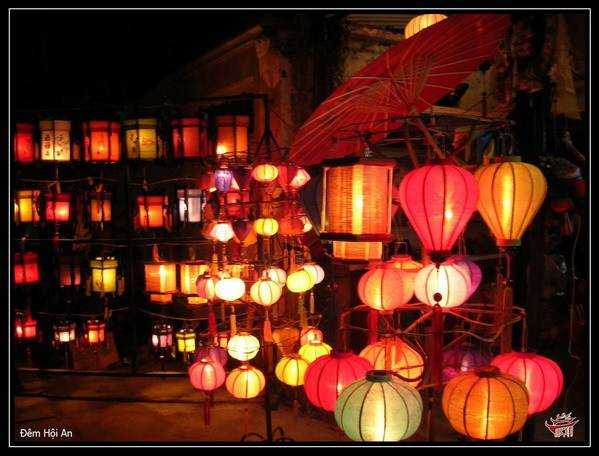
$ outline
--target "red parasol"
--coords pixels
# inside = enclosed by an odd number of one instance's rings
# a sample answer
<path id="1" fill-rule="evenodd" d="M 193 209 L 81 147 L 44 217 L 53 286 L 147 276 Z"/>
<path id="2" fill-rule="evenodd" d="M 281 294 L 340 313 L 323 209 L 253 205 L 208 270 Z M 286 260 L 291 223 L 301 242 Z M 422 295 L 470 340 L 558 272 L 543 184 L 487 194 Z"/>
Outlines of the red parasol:
<path id="1" fill-rule="evenodd" d="M 396 117 L 418 114 L 430 108 L 478 68 L 480 64 L 494 57 L 498 43 L 503 39 L 510 22 L 508 14 L 463 14 L 450 17 L 429 27 L 392 47 L 349 79 L 321 104 L 299 130 L 290 151 L 290 159 L 303 166 L 318 163 L 324 158 L 335 158 L 358 152 L 364 145 L 358 139 L 361 133 L 368 133 L 372 142 L 383 139 L 388 131 L 399 127 L 401 123 Z M 340 130 L 352 131 L 352 141 L 339 141 L 337 135 Z"/>

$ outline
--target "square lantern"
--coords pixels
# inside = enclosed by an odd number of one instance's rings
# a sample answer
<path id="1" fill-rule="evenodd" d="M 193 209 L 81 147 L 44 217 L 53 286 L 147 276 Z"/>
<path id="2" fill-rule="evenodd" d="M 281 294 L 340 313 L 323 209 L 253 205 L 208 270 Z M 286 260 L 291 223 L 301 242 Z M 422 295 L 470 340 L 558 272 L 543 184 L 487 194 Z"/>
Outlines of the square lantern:
<path id="1" fill-rule="evenodd" d="M 33 252 L 26 252 L 24 253 L 15 253 L 15 260 L 14 269 L 15 285 L 35 283 L 39 281 L 39 275 L 38 254 Z"/>
<path id="2" fill-rule="evenodd" d="M 44 120 L 40 122 L 41 152 L 40 157 L 42 161 L 70 161 L 71 157 L 71 122 L 64 120 Z"/>
<path id="3" fill-rule="evenodd" d="M 61 256 L 59 259 L 59 282 L 61 287 L 74 286 L 81 286 L 81 276 L 80 261 L 79 257 L 72 255 L 74 256 Z"/>
<path id="4" fill-rule="evenodd" d="M 320 237 L 324 239 L 343 241 L 388 241 L 392 240 L 391 231 L 392 205 L 392 180 L 395 161 L 391 160 L 350 157 L 341 159 L 326 160 L 322 162 L 324 172 L 323 179 L 322 227 Z"/>
<path id="5" fill-rule="evenodd" d="M 14 160 L 17 162 L 24 163 L 33 162 L 35 158 L 34 129 L 34 125 L 27 123 L 16 123 L 13 145 L 14 149 Z"/>
<path id="6" fill-rule="evenodd" d="M 89 121 L 84 123 L 82 127 L 84 138 L 84 156 L 86 161 L 97 162 L 117 162 L 120 158 L 120 125 L 118 122 L 102 121 Z"/>
<path id="7" fill-rule="evenodd" d="M 181 329 L 176 333 L 177 347 L 178 351 L 182 353 L 191 353 L 195 352 L 196 346 L 196 338 L 195 329 L 187 327 Z"/>
<path id="8" fill-rule="evenodd" d="M 383 250 L 383 246 L 382 242 L 357 242 L 333 241 L 333 256 L 338 259 L 352 261 L 362 261 L 379 260 L 382 258 Z"/>
<path id="9" fill-rule="evenodd" d="M 18 339 L 35 339 L 37 334 L 36 327 L 37 329 L 37 322 L 31 318 L 31 316 L 26 317 L 24 316 L 19 316 L 15 321 L 15 337 Z"/>
<path id="10" fill-rule="evenodd" d="M 70 202 L 71 198 L 70 194 L 60 193 L 45 193 L 45 217 L 47 222 L 56 222 L 54 223 L 68 222 L 70 215 Z"/>
<path id="11" fill-rule="evenodd" d="M 189 158 L 206 157 L 208 153 L 207 119 L 203 118 L 183 118 L 171 121 L 172 135 L 173 154 L 175 158 Z"/>
<path id="12" fill-rule="evenodd" d="M 76 325 L 74 322 L 70 323 L 67 321 L 63 321 L 58 323 L 53 327 L 54 333 L 54 339 L 57 344 L 67 344 L 76 340 Z"/>
<path id="13" fill-rule="evenodd" d="M 215 118 L 217 130 L 217 138 L 216 153 L 217 157 L 223 157 L 228 159 L 241 160 L 247 159 L 248 155 L 249 143 L 248 126 L 249 128 L 249 116 L 221 115 Z"/>
<path id="14" fill-rule="evenodd" d="M 132 119 L 124 121 L 125 138 L 125 142 L 128 159 L 152 160 L 158 158 L 159 149 L 158 145 L 157 124 L 157 119 L 152 118 Z"/>
<path id="15" fill-rule="evenodd" d="M 172 294 L 177 292 L 176 273 L 176 263 L 160 262 L 145 263 L 145 291 L 150 294 L 150 302 L 165 304 L 172 302 Z"/>
<path id="16" fill-rule="evenodd" d="M 98 257 L 90 261 L 90 266 L 92 270 L 92 289 L 94 292 L 105 293 L 115 293 L 117 289 L 116 280 L 116 272 L 118 264 L 117 260 L 113 257 Z"/>
<path id="17" fill-rule="evenodd" d="M 98 320 L 88 320 L 86 324 L 86 334 L 89 345 L 94 345 L 102 343 L 105 341 L 105 323 Z"/>
<path id="18" fill-rule="evenodd" d="M 40 194 L 40 190 L 20 190 L 16 192 L 14 212 L 15 223 L 27 223 L 38 222 L 40 219 L 38 208 L 38 201 Z"/>
<path id="19" fill-rule="evenodd" d="M 110 222 L 111 220 L 111 200 L 112 194 L 109 192 L 98 191 L 90 193 L 89 207 L 90 213 L 90 221 L 95 223 Z"/>
<path id="20" fill-rule="evenodd" d="M 187 295 L 187 300 L 188 304 L 202 304 L 207 302 L 207 299 L 197 296 L 196 289 L 196 281 L 197 277 L 209 271 L 210 266 L 202 262 L 192 261 L 185 262 L 180 263 L 180 275 L 181 293 Z"/>
<path id="21" fill-rule="evenodd" d="M 226 350 L 228 345 L 229 337 L 229 333 L 227 332 L 219 332 L 218 334 L 213 337 L 213 341 L 214 345 L 221 348 Z"/>
<path id="22" fill-rule="evenodd" d="M 138 196 L 137 201 L 138 205 L 139 223 L 140 227 L 144 229 L 151 228 L 159 228 L 164 226 L 166 214 L 165 214 L 168 203 L 168 196 L 152 195 L 144 195 L 142 196 Z"/>
<path id="23" fill-rule="evenodd" d="M 179 214 L 179 218 L 180 222 L 198 223 L 202 221 L 202 211 L 205 205 L 205 199 L 202 189 L 179 189 L 177 191 Z"/>
<path id="24" fill-rule="evenodd" d="M 153 349 L 160 354 L 160 357 L 163 358 L 166 354 L 172 350 L 173 344 L 173 329 L 172 325 L 164 323 L 154 324 L 152 331 L 152 336 L 151 340 Z"/>

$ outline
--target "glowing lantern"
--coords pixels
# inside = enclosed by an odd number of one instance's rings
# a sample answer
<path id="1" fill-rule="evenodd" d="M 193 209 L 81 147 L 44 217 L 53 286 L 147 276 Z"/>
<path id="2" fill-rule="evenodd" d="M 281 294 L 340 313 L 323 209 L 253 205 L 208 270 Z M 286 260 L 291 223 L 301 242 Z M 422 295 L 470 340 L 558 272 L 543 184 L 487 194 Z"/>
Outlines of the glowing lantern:
<path id="1" fill-rule="evenodd" d="M 34 133 L 34 127 L 32 124 L 24 123 L 17 123 L 15 129 L 16 129 L 14 137 L 14 161 L 23 163 L 28 162 L 33 162 L 35 158 L 35 151 L 33 135 Z"/>
<path id="2" fill-rule="evenodd" d="M 165 323 L 160 323 L 153 326 L 151 340 L 153 349 L 159 353 L 161 358 L 165 357 L 172 350 L 173 344 L 173 329 L 172 325 Z"/>
<path id="3" fill-rule="evenodd" d="M 434 264 L 430 264 L 418 272 L 415 281 L 415 293 L 418 300 L 431 306 L 438 304 L 444 308 L 456 307 L 462 305 L 468 298 L 472 294 L 470 290 L 471 286 L 471 279 L 467 270 L 451 261 L 447 261 L 438 265 Z"/>
<path id="4" fill-rule="evenodd" d="M 280 221 L 278 233 L 284 236 L 297 236 L 301 235 L 304 231 L 305 224 L 300 217 L 296 216 L 286 216 Z"/>
<path id="5" fill-rule="evenodd" d="M 322 229 L 320 234 L 321 238 L 342 241 L 387 241 L 391 239 L 391 206 L 393 169 L 396 163 L 391 160 L 380 160 L 357 158 L 334 160 L 323 160 L 324 173 L 323 178 Z"/>
<path id="6" fill-rule="evenodd" d="M 228 192 L 231 190 L 233 179 L 233 174 L 231 170 L 226 168 L 221 168 L 216 170 L 214 174 L 215 180 L 215 186 L 218 191 L 224 193 Z"/>
<path id="7" fill-rule="evenodd" d="M 144 229 L 151 228 L 159 228 L 164 226 L 166 215 L 166 209 L 168 205 L 168 196 L 154 195 L 142 195 L 137 197 L 139 226 Z"/>
<path id="8" fill-rule="evenodd" d="M 76 340 L 76 323 L 70 323 L 67 321 L 57 323 L 53 328 L 54 332 L 54 339 L 56 343 L 61 344 L 67 344 Z"/>
<path id="9" fill-rule="evenodd" d="M 226 350 L 228 345 L 229 337 L 229 333 L 224 331 L 216 334 L 213 338 L 213 344 L 218 347 L 222 348 Z"/>
<path id="10" fill-rule="evenodd" d="M 434 258 L 448 255 L 458 237 L 462 232 L 475 209 L 478 198 L 478 186 L 475 178 L 469 171 L 454 165 L 448 160 L 433 160 L 428 164 L 411 171 L 402 179 L 399 190 L 399 199 L 403 210 L 417 234 L 424 247 Z"/>
<path id="11" fill-rule="evenodd" d="M 277 328 L 272 332 L 273 340 L 283 355 L 287 355 L 294 352 L 297 344 L 300 337 L 300 331 L 298 328 L 286 326 L 287 327 Z"/>
<path id="12" fill-rule="evenodd" d="M 307 262 L 302 265 L 302 269 L 306 270 L 307 272 L 311 274 L 312 277 L 315 285 L 321 283 L 325 276 L 325 272 L 321 266 L 314 262 Z"/>
<path id="13" fill-rule="evenodd" d="M 277 179 L 278 175 L 278 171 L 277 167 L 271 164 L 265 163 L 256 166 L 252 172 L 252 178 L 258 182 L 263 183 L 269 183 Z"/>
<path id="14" fill-rule="evenodd" d="M 116 292 L 116 271 L 118 264 L 114 257 L 98 257 L 90 261 L 90 266 L 92 270 L 92 288 L 94 292 L 107 293 L 112 293 Z"/>
<path id="15" fill-rule="evenodd" d="M 125 130 L 127 159 L 155 160 L 158 156 L 157 120 L 152 118 L 145 118 L 143 119 L 133 119 L 125 120 L 123 125 Z"/>
<path id="16" fill-rule="evenodd" d="M 497 245 L 501 247 L 520 246 L 523 234 L 534 218 L 545 199 L 547 188 L 546 180 L 542 172 L 536 167 L 530 164 L 522 163 L 519 156 L 497 157 L 494 163 L 480 167 L 475 173 L 479 188 L 480 196 L 477 208 L 483 219 L 495 237 Z"/>
<path id="17" fill-rule="evenodd" d="M 528 415 L 530 415 L 547 410 L 561 394 L 563 387 L 563 375 L 559 366 L 553 361 L 545 357 L 532 353 L 510 352 L 512 353 L 501 354 L 493 359 L 492 365 L 498 367 L 502 373 L 513 376 L 521 380 L 526 386 L 529 398 Z"/>
<path id="18" fill-rule="evenodd" d="M 28 317 L 15 320 L 15 329 L 16 333 L 15 335 L 17 339 L 35 339 L 37 334 L 36 327 L 37 329 L 37 322 L 30 317 L 32 316 L 28 316 Z"/>
<path id="19" fill-rule="evenodd" d="M 177 292 L 176 275 L 176 263 L 161 262 L 145 263 L 145 291 L 150 294 L 150 302 L 165 304 L 172 302 L 172 293 Z"/>
<path id="20" fill-rule="evenodd" d="M 281 382 L 294 387 L 304 385 L 305 372 L 309 365 L 308 361 L 307 361 L 298 354 L 291 353 L 285 356 L 280 359 L 275 368 L 275 375 Z"/>
<path id="21" fill-rule="evenodd" d="M 208 151 L 207 120 L 204 118 L 183 118 L 171 121 L 173 152 L 175 158 L 184 158 L 207 157 Z"/>
<path id="22" fill-rule="evenodd" d="M 45 215 L 46 221 L 58 223 L 63 222 L 68 222 L 70 214 L 70 194 L 45 193 Z"/>
<path id="23" fill-rule="evenodd" d="M 191 295 L 196 295 L 197 289 L 197 281 L 203 274 L 209 270 L 209 266 L 205 263 L 193 261 L 180 263 L 180 275 L 181 293 L 187 295 L 188 304 L 201 304 L 207 301 L 205 297 L 193 296 Z"/>
<path id="24" fill-rule="evenodd" d="M 491 361 L 491 357 L 487 354 L 483 353 L 480 349 L 468 346 L 449 349 L 443 352 L 443 363 L 444 367 L 442 375 L 443 375 L 443 381 L 449 381 L 459 374 L 478 367 L 488 365 Z"/>
<path id="25" fill-rule="evenodd" d="M 220 387 L 225 382 L 226 374 L 222 365 L 209 357 L 203 357 L 189 367 L 188 372 L 190 382 L 196 390 L 205 391 L 212 391 Z"/>
<path id="26" fill-rule="evenodd" d="M 301 346 L 298 354 L 310 364 L 311 363 L 322 356 L 325 356 L 331 353 L 332 347 L 325 343 L 320 341 L 313 340 Z"/>
<path id="27" fill-rule="evenodd" d="M 242 361 L 248 361 L 252 359 L 257 355 L 260 348 L 260 344 L 258 339 L 252 335 L 246 332 L 239 332 L 230 338 L 227 345 L 228 354 L 235 359 Z"/>
<path id="28" fill-rule="evenodd" d="M 410 38 L 419 32 L 447 18 L 447 16 L 442 14 L 422 14 L 424 15 L 419 15 L 411 19 L 406 26 L 404 31 L 404 35 L 406 39 Z"/>
<path id="29" fill-rule="evenodd" d="M 442 397 L 442 405 L 443 411 L 452 427 L 460 434 L 479 440 L 494 440 L 501 439 L 521 429 L 527 418 L 528 402 L 528 394 L 525 385 L 518 379 L 509 375 L 502 374 L 496 366 L 487 366 L 468 371 L 457 376 L 448 383 L 444 389 Z"/>
<path id="30" fill-rule="evenodd" d="M 82 127 L 84 138 L 85 160 L 95 162 L 117 162 L 120 158 L 120 124 L 116 122 L 102 121 L 91 121 L 83 123 Z"/>
<path id="31" fill-rule="evenodd" d="M 80 262 L 79 257 L 75 256 L 61 256 L 59 260 L 59 283 L 61 287 L 72 286 L 79 286 L 81 283 L 81 279 Z"/>
<path id="32" fill-rule="evenodd" d="M 423 266 L 423 264 L 419 262 L 414 260 L 410 255 L 393 255 L 387 263 L 389 265 L 393 268 L 398 269 L 411 274 L 414 278 L 417 273 Z"/>
<path id="33" fill-rule="evenodd" d="M 45 120 L 40 122 L 41 146 L 41 161 L 68 161 L 71 159 L 70 140 L 71 122 L 63 120 Z"/>
<path id="34" fill-rule="evenodd" d="M 304 225 L 303 228 L 303 233 L 310 232 L 308 231 L 312 230 L 313 226 L 308 216 L 304 215 L 302 215 L 301 214 L 300 219 Z"/>
<path id="35" fill-rule="evenodd" d="M 265 387 L 265 378 L 260 370 L 248 364 L 242 364 L 241 366 L 233 370 L 227 377 L 225 385 L 228 392 L 234 397 L 238 399 L 250 399 L 258 396 Z"/>
<path id="36" fill-rule="evenodd" d="M 357 242 L 333 241 L 333 257 L 349 261 L 367 261 L 380 259 L 382 256 L 382 242 Z"/>
<path id="37" fill-rule="evenodd" d="M 270 237 L 276 234 L 278 230 L 278 223 L 276 219 L 272 218 L 259 218 L 254 221 L 253 227 L 256 233 L 265 237 Z"/>
<path id="38" fill-rule="evenodd" d="M 225 221 L 216 223 L 210 232 L 210 238 L 211 238 L 220 242 L 225 243 L 232 239 L 235 234 L 232 227 L 231 222 L 223 222 Z"/>
<path id="39" fill-rule="evenodd" d="M 285 193 L 294 193 L 301 188 L 310 180 L 310 176 L 306 170 L 298 166 L 286 163 L 287 164 L 281 164 L 277 166 L 278 170 L 278 182 Z"/>
<path id="40" fill-rule="evenodd" d="M 38 254 L 33 252 L 25 252 L 24 254 L 16 253 L 15 256 L 14 270 L 15 282 L 16 285 L 35 283 L 39 281 L 39 277 Z"/>
<path id="41" fill-rule="evenodd" d="M 300 345 L 304 345 L 312 341 L 323 341 L 323 335 L 322 331 L 312 325 L 301 330 L 300 335 Z"/>
<path id="42" fill-rule="evenodd" d="M 16 192 L 14 218 L 16 223 L 25 223 L 38 222 L 40 219 L 38 208 L 38 201 L 40 194 L 40 190 L 21 190 Z"/>
<path id="43" fill-rule="evenodd" d="M 304 388 L 308 400 L 315 406 L 330 412 L 334 411 L 337 398 L 346 387 L 355 381 L 365 378 L 367 372 L 373 368 L 370 362 L 350 352 L 343 353 L 333 353 L 328 355 L 322 356 L 310 363 L 305 375 Z"/>
<path id="44" fill-rule="evenodd" d="M 201 346 L 196 349 L 194 354 L 194 358 L 196 362 L 201 360 L 203 358 L 209 357 L 219 363 L 224 367 L 227 363 L 228 357 L 227 353 L 225 349 L 218 346 Z"/>
<path id="45" fill-rule="evenodd" d="M 102 191 L 97 192 L 90 192 L 90 221 L 95 223 L 110 222 L 111 220 L 111 193 Z"/>
<path id="46" fill-rule="evenodd" d="M 294 272 L 288 275 L 286 282 L 287 288 L 292 292 L 299 293 L 306 292 L 314 286 L 314 281 L 313 277 L 311 273 L 303 269 L 299 269 Z"/>
<path id="47" fill-rule="evenodd" d="M 215 295 L 219 298 L 225 301 L 232 302 L 242 298 L 246 291 L 246 289 L 244 281 L 238 278 L 234 277 L 224 277 L 217 282 L 215 286 Z"/>
<path id="48" fill-rule="evenodd" d="M 386 338 L 382 340 L 367 346 L 360 352 L 359 356 L 367 360 L 373 365 L 374 369 L 392 371 L 401 376 L 403 380 L 415 386 L 421 383 L 424 370 L 424 361 L 422 355 L 408 343 L 400 338 Z"/>
<path id="49" fill-rule="evenodd" d="M 287 276 L 287 275 L 286 271 L 278 267 L 274 266 L 267 268 L 265 271 L 269 277 L 280 285 L 285 287 Z"/>
<path id="50" fill-rule="evenodd" d="M 253 224 L 248 220 L 236 220 L 232 223 L 232 227 L 235 234 L 234 240 L 239 243 L 242 247 L 246 247 L 255 243 L 257 239 L 255 229 L 254 231 Z"/>
<path id="51" fill-rule="evenodd" d="M 221 157 L 238 160 L 247 158 L 248 154 L 248 147 L 249 139 L 248 134 L 249 116 L 221 115 L 215 117 L 217 129 L 217 142 L 216 151 L 217 157 Z"/>
<path id="52" fill-rule="evenodd" d="M 417 390 L 408 384 L 392 377 L 388 372 L 379 370 L 368 371 L 365 379 L 357 380 L 345 388 L 337 400 L 335 410 L 335 418 L 338 425 L 349 438 L 355 441 L 398 441 L 406 439 L 413 435 L 420 425 L 423 408 L 422 400 Z"/>
<path id="53" fill-rule="evenodd" d="M 199 297 L 209 300 L 213 300 L 215 296 L 215 288 L 217 281 L 218 283 L 219 278 L 213 277 L 209 275 L 206 271 L 205 273 L 197 277 L 196 282 L 196 292 Z"/>
<path id="54" fill-rule="evenodd" d="M 178 352 L 187 354 L 195 352 L 196 348 L 196 337 L 195 330 L 189 327 L 185 327 L 176 332 L 177 348 Z"/>
<path id="55" fill-rule="evenodd" d="M 88 320 L 86 324 L 87 340 L 90 345 L 94 345 L 102 343 L 105 341 L 105 323 L 98 320 Z"/>
<path id="56" fill-rule="evenodd" d="M 178 189 L 177 193 L 179 213 L 179 218 L 180 222 L 198 223 L 202 221 L 202 211 L 205 205 L 205 203 L 202 189 Z"/>
<path id="57" fill-rule="evenodd" d="M 260 279 L 251 286 L 250 294 L 255 303 L 265 306 L 270 306 L 276 303 L 282 295 L 282 287 L 278 283 L 267 276 Z"/>
<path id="58" fill-rule="evenodd" d="M 388 311 L 398 308 L 407 303 L 412 297 L 414 292 L 413 283 L 409 275 L 400 270 L 390 267 L 381 261 L 369 263 L 369 270 L 360 278 L 357 288 L 360 300 L 375 310 Z"/>
<path id="59" fill-rule="evenodd" d="M 462 255 L 454 255 L 447 260 L 448 262 L 452 262 L 456 265 L 463 268 L 467 273 L 467 274 L 470 279 L 470 288 L 469 293 L 466 299 L 468 299 L 478 288 L 481 282 L 482 278 L 482 273 L 479 266 L 471 260 L 470 260 L 468 256 Z"/>

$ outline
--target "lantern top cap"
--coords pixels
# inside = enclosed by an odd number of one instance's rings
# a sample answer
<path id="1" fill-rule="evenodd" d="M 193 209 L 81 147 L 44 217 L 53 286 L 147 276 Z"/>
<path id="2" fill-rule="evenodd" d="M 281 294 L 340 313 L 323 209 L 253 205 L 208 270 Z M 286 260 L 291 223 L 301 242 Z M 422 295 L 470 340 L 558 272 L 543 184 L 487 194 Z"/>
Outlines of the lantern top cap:
<path id="1" fill-rule="evenodd" d="M 511 156 L 504 156 L 494 157 L 493 162 L 494 163 L 515 162 L 522 162 L 521 156 L 513 155 Z"/>
<path id="2" fill-rule="evenodd" d="M 366 378 L 368 381 L 375 382 L 379 382 L 381 383 L 386 382 L 390 382 L 391 380 L 391 375 L 388 371 L 382 370 L 371 370 L 366 373 Z"/>
<path id="3" fill-rule="evenodd" d="M 489 378 L 498 377 L 501 373 L 499 368 L 495 366 L 481 366 L 474 369 L 474 373 L 479 377 L 484 378 Z"/>
<path id="4" fill-rule="evenodd" d="M 363 157 L 349 156 L 344 157 L 336 159 L 325 159 L 321 162 L 321 166 L 326 167 L 338 167 L 359 165 L 376 166 L 394 168 L 397 164 L 395 160 L 389 159 L 367 158 Z"/>

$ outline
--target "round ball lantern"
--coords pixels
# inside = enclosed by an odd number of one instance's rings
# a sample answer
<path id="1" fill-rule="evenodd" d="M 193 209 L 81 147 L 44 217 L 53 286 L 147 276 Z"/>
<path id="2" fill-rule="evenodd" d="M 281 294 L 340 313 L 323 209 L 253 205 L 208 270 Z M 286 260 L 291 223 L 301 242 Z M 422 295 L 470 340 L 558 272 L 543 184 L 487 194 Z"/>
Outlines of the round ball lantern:
<path id="1" fill-rule="evenodd" d="M 230 222 L 217 222 L 213 227 L 210 232 L 209 237 L 213 240 L 225 243 L 232 239 L 235 234 L 233 230 L 232 226 Z"/>
<path id="2" fill-rule="evenodd" d="M 199 275 L 196 280 L 196 292 L 199 298 L 203 298 L 208 300 L 212 300 L 216 297 L 215 290 L 216 284 L 219 279 L 211 276 L 207 273 L 202 274 L 204 275 Z"/>
<path id="3" fill-rule="evenodd" d="M 459 374 L 470 370 L 480 366 L 487 366 L 491 361 L 491 356 L 478 349 L 470 346 L 447 349 L 443 353 L 443 370 L 442 375 L 445 382 L 452 379 Z"/>
<path id="4" fill-rule="evenodd" d="M 396 373 L 411 384 L 417 386 L 422 382 L 422 378 L 425 366 L 423 356 L 407 342 L 399 338 L 386 338 L 382 340 L 367 346 L 360 352 L 359 356 L 367 360 L 373 365 L 374 369 L 392 371 Z"/>
<path id="5" fill-rule="evenodd" d="M 268 276 L 260 279 L 251 286 L 250 294 L 254 302 L 264 306 L 271 306 L 279 300 L 282 294 L 282 287 Z"/>
<path id="6" fill-rule="evenodd" d="M 238 278 L 234 277 L 227 277 L 219 279 L 215 286 L 215 296 L 225 301 L 231 302 L 239 299 L 245 294 L 246 290 L 244 281 Z"/>
<path id="7" fill-rule="evenodd" d="M 302 264 L 302 268 L 311 274 L 314 282 L 314 284 L 318 284 L 322 282 L 325 276 L 324 270 L 321 266 L 314 262 L 309 262 Z"/>
<path id="8" fill-rule="evenodd" d="M 355 441 L 398 441 L 407 439 L 415 433 L 419 427 L 422 417 L 423 405 L 421 397 L 417 390 L 408 384 L 396 379 L 389 372 L 378 370 L 373 370 L 366 373 L 366 378 L 354 382 L 345 388 L 337 400 L 335 410 L 335 418 L 338 425 L 349 438 Z"/>
<path id="9" fill-rule="evenodd" d="M 332 347 L 325 343 L 321 341 L 311 341 L 303 345 L 302 345 L 298 353 L 301 357 L 305 359 L 308 363 L 311 363 L 320 357 L 325 356 L 331 353 Z"/>
<path id="10" fill-rule="evenodd" d="M 471 294 L 471 279 L 468 272 L 462 267 L 450 261 L 447 261 L 438 265 L 432 264 L 428 265 L 418 272 L 415 281 L 415 293 L 417 298 L 423 303 L 433 306 L 437 304 L 444 308 L 456 307 L 462 305 L 468 298 Z"/>
<path id="11" fill-rule="evenodd" d="M 322 356 L 312 362 L 306 371 L 304 382 L 304 387 L 307 398 L 311 403 L 317 407 L 330 412 L 335 411 L 335 404 L 337 399 L 343 390 L 354 381 L 364 379 L 367 372 L 373 368 L 369 361 L 350 352 L 332 353 L 328 355 Z"/>
<path id="12" fill-rule="evenodd" d="M 317 328 L 313 326 L 308 326 L 310 327 L 303 328 L 300 333 L 300 345 L 304 345 L 311 341 L 323 341 L 323 335 L 322 331 Z"/>
<path id="13" fill-rule="evenodd" d="M 276 234 L 278 231 L 279 226 L 277 220 L 273 218 L 259 218 L 254 221 L 253 227 L 256 233 L 262 236 L 266 237 L 270 237 Z"/>
<path id="14" fill-rule="evenodd" d="M 218 388 L 225 382 L 226 374 L 222 364 L 209 357 L 204 357 L 199 360 L 190 366 L 188 373 L 191 384 L 197 390 L 209 392 Z"/>
<path id="15" fill-rule="evenodd" d="M 286 283 L 288 290 L 292 292 L 299 293 L 305 292 L 309 290 L 314 286 L 314 282 L 313 277 L 311 273 L 301 268 L 288 275 Z"/>
<path id="16" fill-rule="evenodd" d="M 251 174 L 252 178 L 258 182 L 267 184 L 277 179 L 278 175 L 278 171 L 277 167 L 271 164 L 267 163 L 262 164 L 258 165 L 253 169 Z"/>
<path id="17" fill-rule="evenodd" d="M 407 303 L 412 297 L 414 293 L 414 289 L 413 282 L 408 274 L 394 268 L 388 267 L 384 262 L 370 262 L 369 269 L 360 279 L 358 283 L 357 289 L 359 297 L 362 302 L 375 310 L 384 311 L 391 311 Z"/>
<path id="18" fill-rule="evenodd" d="M 227 351 L 221 347 L 215 346 L 201 346 L 196 349 L 194 354 L 194 358 L 196 362 L 200 361 L 203 358 L 209 358 L 219 363 L 224 367 L 226 365 L 228 358 Z"/>
<path id="19" fill-rule="evenodd" d="M 424 15 L 419 15 L 411 19 L 405 27 L 404 32 L 405 40 L 413 36 L 426 28 L 431 26 L 447 18 L 447 16 L 442 14 L 422 14 Z"/>
<path id="20" fill-rule="evenodd" d="M 308 361 L 303 358 L 298 354 L 291 354 L 287 355 L 280 359 L 275 368 L 275 375 L 281 382 L 294 387 L 303 385 L 306 371 L 309 365 Z"/>
<path id="21" fill-rule="evenodd" d="M 262 372 L 258 369 L 248 364 L 242 364 L 241 366 L 231 371 L 227 377 L 225 385 L 228 392 L 234 397 L 238 399 L 250 399 L 256 397 L 261 393 L 265 386 L 265 378 Z"/>
<path id="22" fill-rule="evenodd" d="M 547 190 L 546 180 L 540 169 L 530 164 L 521 162 L 520 156 L 497 157 L 494 163 L 480 167 L 475 173 L 480 193 L 477 209 L 496 239 L 496 244 L 500 247 L 512 247 L 520 245 L 522 235 L 534 218 L 545 198 Z"/>
<path id="23" fill-rule="evenodd" d="M 260 348 L 260 343 L 258 339 L 252 335 L 246 332 L 240 332 L 230 338 L 227 345 L 227 349 L 228 353 L 231 357 L 240 361 L 248 361 L 254 358 L 257 354 Z"/>
<path id="24" fill-rule="evenodd" d="M 454 255 L 448 259 L 448 262 L 452 262 L 457 265 L 464 268 L 467 272 L 470 279 L 470 288 L 469 293 L 467 299 L 477 290 L 481 282 L 482 278 L 482 273 L 480 267 L 467 256 L 465 255 Z"/>
<path id="25" fill-rule="evenodd" d="M 442 401 L 443 411 L 452 427 L 459 433 L 476 440 L 495 440 L 502 439 L 520 430 L 526 421 L 529 401 L 526 387 L 523 382 L 515 377 L 501 373 L 498 367 L 492 366 L 484 366 L 462 373 L 450 381 L 443 390 Z"/>
<path id="26" fill-rule="evenodd" d="M 501 354 L 492 360 L 492 364 L 500 369 L 502 373 L 511 375 L 521 380 L 526 386 L 529 397 L 529 401 L 528 414 L 530 415 L 547 410 L 561 394 L 563 387 L 563 375 L 559 366 L 553 361 L 545 357 L 532 353 L 510 352 L 512 353 Z"/>
<path id="27" fill-rule="evenodd" d="M 285 286 L 287 278 L 287 274 L 285 270 L 281 268 L 274 266 L 267 268 L 265 271 L 268 276 L 273 280 L 282 286 Z"/>
<path id="28" fill-rule="evenodd" d="M 423 245 L 433 258 L 448 256 L 458 237 L 462 232 L 475 209 L 478 199 L 478 186 L 475 178 L 469 171 L 454 165 L 448 160 L 433 160 L 428 164 L 411 171 L 402 179 L 399 190 L 399 197 L 401 206 L 409 221 Z"/>

